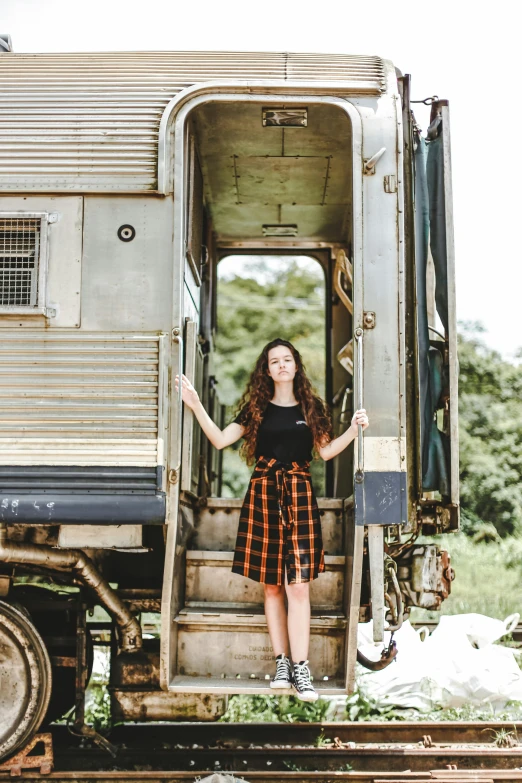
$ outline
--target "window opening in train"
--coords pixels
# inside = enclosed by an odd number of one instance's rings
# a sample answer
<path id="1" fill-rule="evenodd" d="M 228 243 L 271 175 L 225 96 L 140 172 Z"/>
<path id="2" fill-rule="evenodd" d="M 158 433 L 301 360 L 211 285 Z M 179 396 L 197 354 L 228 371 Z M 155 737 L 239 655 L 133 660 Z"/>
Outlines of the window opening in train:
<path id="1" fill-rule="evenodd" d="M 46 244 L 47 215 L 39 214 L 8 215 L 0 213 L 0 312 L 11 312 L 22 314 L 42 313 L 45 309 L 45 297 L 47 262 L 46 254 L 47 242 Z"/>
<path id="2" fill-rule="evenodd" d="M 224 257 L 218 265 L 216 346 L 214 364 L 219 402 L 226 406 L 225 423 L 230 422 L 258 356 L 265 344 L 277 337 L 289 340 L 301 353 L 308 375 L 318 393 L 324 398 L 326 386 L 326 293 L 325 271 L 318 260 L 311 256 L 281 255 L 232 255 Z M 239 458 L 239 443 L 223 452 L 222 496 L 243 497 L 252 470 Z M 313 460 L 311 468 L 316 492 L 324 495 L 325 467 L 323 460 Z"/>

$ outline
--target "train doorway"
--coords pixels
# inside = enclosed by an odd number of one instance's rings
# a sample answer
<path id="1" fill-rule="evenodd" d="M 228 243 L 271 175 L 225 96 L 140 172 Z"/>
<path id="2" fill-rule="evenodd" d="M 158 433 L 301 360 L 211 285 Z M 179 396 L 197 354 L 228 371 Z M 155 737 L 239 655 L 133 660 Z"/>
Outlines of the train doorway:
<path id="1" fill-rule="evenodd" d="M 360 252 L 360 216 L 361 158 L 353 152 L 360 141 L 346 102 L 317 98 L 297 104 L 294 98 L 274 106 L 273 95 L 268 106 L 258 99 L 206 101 L 186 114 L 184 126 L 178 119 L 177 149 L 185 162 L 185 181 L 178 193 L 177 223 L 183 230 L 183 280 L 178 280 L 183 318 L 183 369 L 199 390 L 212 417 L 222 427 L 226 422 L 227 382 L 223 359 L 225 331 L 220 324 L 220 269 L 244 270 L 249 263 L 259 277 L 264 257 L 284 259 L 288 269 L 299 257 L 316 266 L 323 278 L 323 312 L 302 310 L 302 337 L 321 354 L 316 367 L 318 389 L 334 408 L 334 428 L 337 433 L 346 427 L 340 411 L 352 407 L 354 382 L 352 341 L 354 298 L 355 258 Z M 182 412 L 180 475 L 173 488 L 167 547 L 162 614 L 162 685 L 177 694 L 206 692 L 213 694 L 266 692 L 273 664 L 260 590 L 229 571 L 241 500 L 224 493 L 222 457 L 209 447 L 189 411 Z M 353 659 L 354 639 L 349 638 L 349 605 L 360 601 L 352 589 L 351 524 L 353 485 L 353 450 L 349 449 L 332 463 L 328 476 L 323 472 L 320 503 L 327 570 L 312 592 L 313 615 L 310 659 L 325 692 L 344 692 L 352 674 L 348 659 Z M 225 301 L 221 313 L 233 322 L 235 303 Z M 284 296 L 290 320 L 289 298 L 304 298 L 290 289 Z M 251 347 L 259 354 L 261 337 L 253 337 Z M 253 298 L 245 296 L 245 307 L 255 310 Z"/>

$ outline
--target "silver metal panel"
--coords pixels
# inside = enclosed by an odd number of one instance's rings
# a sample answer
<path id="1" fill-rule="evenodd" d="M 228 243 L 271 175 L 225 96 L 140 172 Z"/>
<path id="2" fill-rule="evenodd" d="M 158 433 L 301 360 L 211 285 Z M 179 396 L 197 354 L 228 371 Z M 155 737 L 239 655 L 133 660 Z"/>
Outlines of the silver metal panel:
<path id="1" fill-rule="evenodd" d="M 158 137 L 164 111 L 175 96 L 196 84 L 240 80 L 247 82 L 285 81 L 339 93 L 378 95 L 386 89 L 386 66 L 380 58 L 340 55 L 222 52 L 172 52 L 29 54 L 8 52 L 2 55 L 2 73 L 0 79 L 0 171 L 2 190 L 47 191 L 79 190 L 140 192 L 157 189 L 158 169 Z"/>
<path id="2" fill-rule="evenodd" d="M 373 525 L 368 528 L 368 548 L 370 571 L 371 599 L 373 623 L 373 638 L 374 642 L 382 642 L 384 637 L 384 528 L 380 525 Z"/>
<path id="3" fill-rule="evenodd" d="M 347 561 L 345 589 L 347 612 L 345 667 L 345 685 L 347 693 L 352 693 L 355 688 L 355 671 L 357 655 L 357 640 L 363 568 L 364 526 L 352 525 L 349 532 L 349 539 L 347 549 Z"/>
<path id="4" fill-rule="evenodd" d="M 137 549 L 142 547 L 142 525 L 70 525 L 61 525 L 58 536 L 58 546 L 65 548 L 124 549 Z"/>
<path id="5" fill-rule="evenodd" d="M 38 332 L 2 330 L 0 348 L 0 465 L 119 465 L 154 466 L 163 462 L 163 439 L 159 436 L 162 398 L 161 357 L 161 337 L 156 335 L 111 334 L 57 331 L 42 331 Z"/>
<path id="6" fill-rule="evenodd" d="M 264 615 L 248 614 L 183 610 L 175 620 L 178 627 L 178 674 L 193 676 L 227 676 L 235 679 L 238 675 L 248 678 L 252 675 L 263 679 L 268 674 L 273 675 L 274 656 L 265 622 Z M 318 675 L 336 678 L 342 675 L 344 668 L 344 641 L 346 622 L 343 617 L 312 617 L 309 658 L 311 669 Z"/>
<path id="7" fill-rule="evenodd" d="M 185 600 L 186 606 L 212 604 L 228 605 L 232 608 L 244 608 L 245 604 L 251 607 L 259 607 L 263 605 L 264 596 L 261 584 L 231 572 L 233 552 L 188 551 L 186 565 Z M 341 556 L 326 556 L 325 561 L 326 571 L 310 583 L 310 595 L 312 607 L 316 608 L 320 607 L 342 611 L 345 559 Z"/>
<path id="8" fill-rule="evenodd" d="M 451 503 L 458 507 L 460 502 L 459 475 L 459 441 L 458 418 L 458 371 L 457 338 L 456 294 L 455 281 L 455 256 L 451 156 L 451 143 L 449 109 L 449 105 L 443 102 L 441 106 L 444 171 L 444 191 L 447 267 L 448 291 L 448 334 L 449 354 L 448 358 L 450 399 L 449 414 L 450 466 L 450 481 Z"/>
<path id="9" fill-rule="evenodd" d="M 372 417 L 372 436 L 399 438 L 406 434 L 401 429 L 401 419 L 404 366 L 404 355 L 399 326 L 404 320 L 404 297 L 399 272 L 399 247 L 397 227 L 397 194 L 383 194 L 383 175 L 397 172 L 396 137 L 396 121 L 394 105 L 381 106 L 383 116 L 366 126 L 363 157 L 368 158 L 383 147 L 387 149 L 376 165 L 374 176 L 364 176 L 364 240 L 363 263 L 354 262 L 354 328 L 361 327 L 364 331 L 364 363 L 363 372 L 364 406 Z M 371 329 L 365 327 L 363 311 L 376 312 L 375 327 Z M 358 382 L 357 378 L 355 401 L 359 399 Z"/>
<path id="10" fill-rule="evenodd" d="M 192 549 L 204 551 L 234 551 L 242 500 L 233 498 L 209 498 L 207 506 L 199 510 L 194 537 L 190 544 Z M 344 555 L 344 527 L 342 507 L 342 499 L 317 498 L 320 511 L 324 550 L 329 555 Z"/>
<path id="11" fill-rule="evenodd" d="M 82 301 L 82 330 L 125 330 L 141 332 L 161 331 L 170 332 L 172 325 L 172 283 L 173 275 L 172 250 L 172 201 L 166 198 L 134 197 L 117 195 L 112 197 L 92 196 L 85 198 L 83 266 L 81 293 Z M 135 238 L 127 243 L 118 238 L 119 226 L 131 224 L 136 232 Z"/>

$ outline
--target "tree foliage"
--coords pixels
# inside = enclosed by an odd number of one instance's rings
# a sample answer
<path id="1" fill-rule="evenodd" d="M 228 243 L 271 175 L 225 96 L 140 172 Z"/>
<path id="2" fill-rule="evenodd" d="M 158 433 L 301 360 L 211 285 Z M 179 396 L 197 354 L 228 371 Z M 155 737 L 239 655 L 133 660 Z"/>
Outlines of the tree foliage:
<path id="1" fill-rule="evenodd" d="M 219 395 L 223 403 L 233 406 L 242 394 L 257 358 L 265 344 L 278 337 L 291 341 L 302 354 L 307 372 L 318 392 L 324 394 L 325 358 L 324 277 L 319 264 L 310 260 L 304 265 L 282 256 L 279 267 L 261 261 L 242 266 L 243 275 L 232 275 L 219 281 L 218 298 L 218 327 L 216 343 L 216 374 L 219 379 Z"/>
<path id="2" fill-rule="evenodd" d="M 481 522 L 492 523 L 501 535 L 522 531 L 522 364 L 513 364 L 502 359 L 500 354 L 486 346 L 482 338 L 483 326 L 468 322 L 459 324 L 459 411 L 461 499 L 464 528 L 474 532 Z M 216 342 L 216 375 L 219 379 L 220 400 L 229 406 L 229 421 L 258 355 L 267 342 L 277 337 L 291 340 L 301 352 L 309 375 L 318 392 L 324 395 L 325 361 L 325 287 L 323 273 L 319 265 L 309 259 L 305 262 L 283 257 L 270 262 L 255 257 L 219 280 L 218 298 L 218 330 Z M 240 461 L 233 449 L 225 456 L 225 483 L 228 494 L 240 496 L 246 487 L 250 471 Z M 314 464 L 318 485 L 321 480 L 319 466 Z"/>
<path id="3" fill-rule="evenodd" d="M 265 344 L 278 337 L 291 341 L 302 355 L 306 370 L 317 392 L 324 396 L 325 380 L 325 283 L 323 272 L 319 264 L 311 259 L 296 259 L 284 257 L 267 260 L 257 257 L 242 263 L 237 258 L 236 272 L 221 276 L 218 285 L 218 328 L 216 338 L 215 372 L 219 382 L 218 390 L 220 401 L 228 406 L 228 422 L 232 419 L 233 411 L 245 387 L 256 360 Z M 237 455 L 238 444 L 225 452 L 223 476 L 224 494 L 240 497 L 246 489 L 250 471 Z M 312 474 L 317 494 L 323 494 L 324 466 L 315 461 L 312 465 Z"/>
<path id="4" fill-rule="evenodd" d="M 486 346 L 481 337 L 482 327 L 475 323 L 464 323 L 460 325 L 459 344 L 459 412 L 461 500 L 464 526 L 473 529 L 480 520 L 493 524 L 502 535 L 522 531 L 522 365 L 512 364 L 502 359 L 500 354 Z"/>

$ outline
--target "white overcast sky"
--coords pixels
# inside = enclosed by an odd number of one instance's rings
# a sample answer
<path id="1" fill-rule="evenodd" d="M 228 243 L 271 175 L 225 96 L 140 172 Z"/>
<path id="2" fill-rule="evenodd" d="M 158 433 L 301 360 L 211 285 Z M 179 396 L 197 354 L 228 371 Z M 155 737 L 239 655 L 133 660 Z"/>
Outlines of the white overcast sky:
<path id="1" fill-rule="evenodd" d="M 16 52 L 156 50 L 220 50 L 322 52 L 379 55 L 390 59 L 405 73 L 411 73 L 414 99 L 435 94 L 450 100 L 452 131 L 453 174 L 457 264 L 458 320 L 481 321 L 487 330 L 484 340 L 509 359 L 522 344 L 522 281 L 520 192 L 522 187 L 522 154 L 520 150 L 520 55 L 521 5 L 515 0 L 490 2 L 462 0 L 411 3 L 374 0 L 276 0 L 247 1 L 223 0 L 139 0 L 0 0 L 0 32 L 11 34 Z M 427 116 L 419 110 L 417 116 L 425 128 Z"/>

